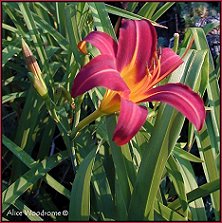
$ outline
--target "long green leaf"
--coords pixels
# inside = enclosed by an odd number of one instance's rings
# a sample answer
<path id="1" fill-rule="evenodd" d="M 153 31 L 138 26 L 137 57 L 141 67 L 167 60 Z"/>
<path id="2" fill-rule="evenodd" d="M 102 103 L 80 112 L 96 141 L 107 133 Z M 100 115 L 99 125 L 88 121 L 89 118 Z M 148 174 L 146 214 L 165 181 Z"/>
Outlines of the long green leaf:
<path id="1" fill-rule="evenodd" d="M 153 132 L 148 145 L 148 148 L 141 162 L 141 163 L 132 197 L 129 210 L 129 220 L 135 220 L 140 221 L 148 218 L 153 209 L 153 201 L 155 199 L 166 162 L 170 153 L 174 146 L 181 130 L 184 119 L 181 115 L 173 111 L 173 109 L 168 106 L 162 106 L 162 112 L 159 112 L 158 115 Z M 176 125 L 174 124 L 174 120 L 178 124 Z M 137 207 L 141 207 L 138 209 Z"/>
<path id="2" fill-rule="evenodd" d="M 220 101 L 220 91 L 219 84 L 218 82 L 216 73 L 213 73 L 213 74 L 210 79 L 207 88 L 208 97 L 209 101 L 209 104 L 212 109 L 210 112 L 212 123 L 214 133 L 217 140 L 218 146 L 218 150 L 219 148 L 220 142 L 219 138 L 220 138 Z"/>
<path id="3" fill-rule="evenodd" d="M 108 13 L 120 16 L 124 18 L 138 20 L 147 20 L 151 22 L 154 26 L 162 28 L 168 28 L 166 27 L 161 25 L 144 17 L 129 11 L 116 7 L 110 5 L 106 5 L 106 9 Z"/>
<path id="4" fill-rule="evenodd" d="M 189 45 L 188 39 L 189 41 L 192 36 L 194 39 L 194 44 L 192 46 L 193 49 L 200 50 L 206 50 L 210 51 L 209 48 L 209 46 L 207 42 L 206 36 L 202 28 L 189 28 L 186 33 L 183 41 L 184 45 Z M 213 58 L 210 52 L 209 56 L 210 66 L 210 74 L 214 69 L 214 65 Z M 183 47 L 183 44 L 182 45 Z"/>
<path id="5" fill-rule="evenodd" d="M 149 149 L 141 161 L 141 165 L 139 170 L 135 187 L 132 196 L 131 203 L 129 211 L 130 215 L 130 220 L 142 220 L 145 218 L 147 219 L 152 212 L 153 208 L 153 201 L 157 193 L 160 182 L 161 177 L 163 173 L 164 167 L 170 153 L 173 148 L 170 146 L 174 147 L 182 127 L 184 119 L 178 112 L 175 119 L 171 112 L 167 106 L 164 110 L 161 106 L 163 110 L 159 110 L 165 115 L 159 113 L 148 145 Z M 190 85 L 194 89 L 198 89 L 197 86 L 199 86 L 201 82 L 197 81 L 200 76 L 201 72 L 196 73 L 192 72 L 193 76 L 192 79 L 187 76 L 184 77 L 186 74 L 185 70 L 188 69 L 191 62 L 189 62 L 181 66 L 178 70 L 174 72 L 168 82 L 183 82 Z M 203 57 L 201 61 L 201 54 L 206 53 L 204 51 L 199 53 L 195 52 L 198 56 L 200 64 L 196 64 L 196 70 L 199 70 L 203 59 Z M 136 208 L 140 204 L 140 211 Z M 177 124 L 173 125 L 174 120 Z M 190 59 L 193 61 L 193 58 Z"/>
<path id="6" fill-rule="evenodd" d="M 151 20 L 154 21 L 155 21 L 159 18 L 170 8 L 176 3 L 174 2 L 169 2 L 165 3 L 152 17 Z"/>
<path id="7" fill-rule="evenodd" d="M 158 2 L 147 2 L 147 4 L 146 2 L 140 10 L 139 10 L 138 14 L 147 18 L 151 19 L 152 17 L 152 16 L 160 3 Z"/>
<path id="8" fill-rule="evenodd" d="M 70 199 L 71 193 L 69 190 L 51 176 L 52 175 L 46 174 L 44 178 L 43 179 L 45 182 L 59 193 L 65 197 L 69 199 Z"/>
<path id="9" fill-rule="evenodd" d="M 202 165 L 203 165 L 205 175 L 207 179 L 207 182 L 211 182 L 217 179 L 219 179 L 220 176 L 219 175 L 218 169 L 216 163 L 216 153 L 215 148 L 212 147 L 212 145 L 208 132 L 208 130 L 206 125 L 206 123 L 201 131 L 201 132 L 196 134 L 197 143 L 200 155 L 200 156 L 204 162 Z M 219 191 L 212 193 L 212 201 L 217 221 L 219 219 L 220 203 L 220 195 Z"/>
<path id="10" fill-rule="evenodd" d="M 133 12 L 136 8 L 138 6 L 139 2 L 126 2 L 128 3 L 127 6 L 127 10 Z"/>
<path id="11" fill-rule="evenodd" d="M 99 31 L 102 31 L 107 33 L 111 35 L 115 40 L 117 39 L 116 36 L 115 32 L 111 23 L 111 21 L 106 10 L 105 4 L 102 2 L 90 2 L 88 3 L 91 10 L 93 19 L 94 19 L 94 23 L 96 27 Z"/>
<path id="12" fill-rule="evenodd" d="M 81 60 L 78 48 L 77 46 L 79 41 L 78 40 L 76 34 L 77 31 L 78 33 L 77 27 L 73 25 L 75 19 L 75 17 L 73 21 L 72 11 L 71 13 L 71 7 L 69 6 L 68 5 L 65 9 L 65 16 L 67 27 L 67 31 L 70 47 L 77 63 L 78 67 L 80 67 L 81 61 Z"/>
<path id="13" fill-rule="evenodd" d="M 3 23 L 2 24 L 2 28 L 7 30 L 11 32 L 15 32 L 16 34 L 17 30 L 17 29 L 10 25 Z"/>
<path id="14" fill-rule="evenodd" d="M 2 50 L 2 67 L 4 67 L 7 62 L 11 59 L 12 59 L 13 56 L 20 53 L 21 50 L 22 49 L 14 46 L 8 45 L 10 46 L 8 46 Z"/>
<path id="15" fill-rule="evenodd" d="M 190 162 L 180 158 L 177 158 L 179 164 L 181 168 L 181 173 L 183 177 L 183 180 L 185 184 L 185 188 L 186 192 L 187 193 L 197 188 L 198 188 L 195 175 L 192 167 L 190 163 Z M 204 221 L 207 220 L 204 204 L 202 199 L 201 198 L 196 200 L 195 201 L 190 203 L 189 206 L 190 209 L 192 214 L 192 218 L 188 220 L 191 220 L 195 221 L 200 220 Z"/>
<path id="16" fill-rule="evenodd" d="M 19 147 L 4 135 L 2 137 L 3 146 L 4 144 L 16 157 L 28 167 L 31 169 L 32 168 L 34 168 L 37 163 L 32 157 Z M 68 198 L 70 198 L 70 191 L 48 174 L 46 174 L 46 176 L 42 179 L 58 192 Z"/>
<path id="17" fill-rule="evenodd" d="M 89 220 L 90 212 L 90 183 L 92 172 L 93 167 L 97 151 L 98 151 L 99 147 L 94 149 L 93 149 L 82 162 L 79 167 L 78 171 L 73 183 L 72 188 L 70 200 L 69 211 L 69 221 L 87 221 Z"/>
<path id="18" fill-rule="evenodd" d="M 35 43 L 36 49 L 39 55 L 40 59 L 42 63 L 42 65 L 46 64 L 47 58 L 46 53 L 43 47 L 44 45 L 40 37 L 40 35 L 38 31 L 37 30 L 36 25 L 32 16 L 31 11 L 29 7 L 29 3 L 25 2 L 27 3 L 19 3 L 19 5 L 21 12 L 23 15 L 29 31 L 34 43 Z"/>
<path id="19" fill-rule="evenodd" d="M 33 148 L 34 148 L 36 141 L 36 134 L 34 134 L 35 129 L 38 124 L 39 116 L 41 110 L 44 104 L 39 96 L 33 87 L 31 87 L 28 91 L 24 107 L 18 123 L 15 139 L 15 144 L 16 144 L 29 154 L 31 153 Z M 15 179 L 25 172 L 26 169 L 16 158 L 12 165 L 13 173 L 13 178 Z"/>
<path id="20" fill-rule="evenodd" d="M 187 193 L 188 204 L 200 198 L 202 198 L 214 192 L 219 190 L 220 188 L 220 180 L 218 179 L 208 183 L 204 184 L 197 188 Z M 175 210 L 180 208 L 181 206 L 179 199 L 177 199 L 170 204 L 169 203 L 169 208 L 173 209 Z"/>
<path id="21" fill-rule="evenodd" d="M 16 15 L 13 9 L 12 10 L 10 6 L 12 5 L 9 4 L 3 4 L 3 8 L 6 13 L 8 14 L 12 21 L 15 25 L 17 29 L 19 34 L 23 36 L 25 36 L 25 33 L 27 32 L 25 32 L 23 24 L 17 19 L 16 20 L 17 13 Z"/>
<path id="22" fill-rule="evenodd" d="M 64 36 L 65 36 L 66 31 L 65 28 L 66 30 L 65 25 L 65 11 L 66 3 L 64 2 L 58 2 L 54 3 L 56 4 L 56 14 L 58 26 L 59 33 Z"/>
<path id="23" fill-rule="evenodd" d="M 12 203 L 16 208 L 24 213 L 27 218 L 31 221 L 43 221 L 43 219 L 39 216 L 36 214 L 37 215 L 33 214 L 36 212 L 34 212 L 26 205 L 20 200 L 18 199 L 16 200 Z"/>
<path id="24" fill-rule="evenodd" d="M 220 123 L 219 119 L 220 113 L 220 102 L 219 97 L 220 93 L 219 86 L 217 80 L 217 71 L 220 70 L 220 66 L 218 66 L 216 72 L 215 70 L 214 62 L 209 48 L 204 30 L 200 28 L 190 28 L 188 34 L 188 35 L 193 36 L 195 40 L 193 47 L 199 50 L 209 50 L 209 67 L 204 69 L 203 73 L 208 74 L 207 88 L 208 98 L 208 102 L 210 106 L 210 117 L 208 116 L 206 121 L 208 125 L 204 127 L 205 131 L 201 135 L 197 134 L 196 136 L 200 151 L 201 156 L 205 161 L 203 164 L 206 177 L 208 180 L 208 182 L 217 178 L 218 174 L 216 165 L 214 165 L 216 159 L 217 153 L 220 147 Z M 211 195 L 215 215 L 218 220 L 218 210 L 220 209 L 218 201 L 219 201 L 219 194 L 220 193 L 216 192 Z M 202 89 L 202 94 L 204 92 Z"/>
<path id="25" fill-rule="evenodd" d="M 35 166 L 37 162 L 27 153 L 18 146 L 8 138 L 4 135 L 2 135 L 2 141 L 3 145 L 7 148 L 20 160 L 28 167 L 31 168 Z"/>
<path id="26" fill-rule="evenodd" d="M 33 13 L 34 14 L 32 14 L 37 26 L 44 31 L 47 31 L 47 34 L 51 35 L 64 50 L 67 50 L 68 42 L 60 33 L 49 24 L 45 21 L 40 18 L 40 17 Z"/>
<path id="27" fill-rule="evenodd" d="M 132 186 L 130 183 L 130 179 L 125 162 L 127 161 L 125 155 L 125 154 L 121 149 L 121 148 L 116 145 L 112 140 L 112 134 L 115 128 L 116 121 L 115 116 L 111 116 L 106 118 L 107 133 L 108 135 L 109 140 L 109 144 L 111 148 L 111 151 L 115 168 L 116 174 L 116 180 L 115 178 L 116 184 L 116 198 L 117 208 L 118 220 L 126 220 L 128 219 L 128 215 L 127 211 L 129 204 L 132 190 Z M 129 151 L 129 149 L 127 145 L 124 149 Z"/>
<path id="28" fill-rule="evenodd" d="M 100 215 L 100 221 L 114 221 L 116 218 L 116 210 L 113 197 L 109 183 L 108 179 L 106 175 L 105 169 L 103 165 L 103 157 L 100 157 L 100 158 L 96 160 L 94 165 L 93 172 L 91 179 L 92 184 L 94 188 L 95 198 L 91 202 L 92 207 L 94 205 L 96 210 L 97 208 L 101 212 L 97 214 Z"/>
<path id="29" fill-rule="evenodd" d="M 18 199 L 27 189 L 40 179 L 45 176 L 45 174 L 58 165 L 64 160 L 68 158 L 67 151 L 63 151 L 65 152 L 58 153 L 46 159 L 45 159 L 36 165 L 13 183 L 5 190 L 3 191 L 2 196 L 2 207 L 3 213 L 11 204 L 11 203 Z"/>
<path id="30" fill-rule="evenodd" d="M 174 211 L 161 203 L 156 201 L 154 206 L 155 210 L 155 212 L 161 216 L 161 218 L 162 218 L 166 221 L 186 221 L 186 218 L 185 218 L 179 214 L 175 211 Z"/>
<path id="31" fill-rule="evenodd" d="M 173 183 L 175 189 L 178 195 L 183 211 L 184 214 L 187 218 L 188 212 L 188 205 L 185 188 L 183 178 L 180 172 L 180 168 L 173 156 L 171 155 L 168 160 L 166 165 L 167 171 L 169 175 L 169 177 Z"/>
<path id="32" fill-rule="evenodd" d="M 13 102 L 15 99 L 24 97 L 28 94 L 25 92 L 13 92 L 15 93 L 11 93 L 7 95 L 4 95 L 2 98 L 2 104 L 9 102 Z"/>
<path id="33" fill-rule="evenodd" d="M 179 148 L 176 146 L 173 151 L 173 154 L 177 157 L 179 157 L 192 162 L 200 163 L 205 162 L 198 157 L 180 148 Z"/>

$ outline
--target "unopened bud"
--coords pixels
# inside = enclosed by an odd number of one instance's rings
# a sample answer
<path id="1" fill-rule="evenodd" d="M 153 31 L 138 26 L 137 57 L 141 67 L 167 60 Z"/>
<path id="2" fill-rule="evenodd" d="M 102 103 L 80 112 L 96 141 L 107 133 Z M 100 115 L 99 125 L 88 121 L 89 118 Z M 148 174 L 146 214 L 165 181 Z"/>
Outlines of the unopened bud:
<path id="1" fill-rule="evenodd" d="M 37 91 L 42 97 L 48 94 L 48 91 L 44 81 L 42 77 L 42 73 L 38 64 L 29 47 L 26 42 L 22 39 L 22 48 L 23 52 L 26 62 L 27 65 L 29 70 L 31 71 L 34 76 L 34 78 L 32 78 L 33 85 Z"/>
<path id="2" fill-rule="evenodd" d="M 84 54 L 87 54 L 88 53 L 86 45 L 86 41 L 81 41 L 78 43 L 78 47 L 80 51 Z"/>
<path id="3" fill-rule="evenodd" d="M 177 53 L 179 44 L 179 33 L 174 33 L 174 43 L 173 50 L 176 54 Z"/>

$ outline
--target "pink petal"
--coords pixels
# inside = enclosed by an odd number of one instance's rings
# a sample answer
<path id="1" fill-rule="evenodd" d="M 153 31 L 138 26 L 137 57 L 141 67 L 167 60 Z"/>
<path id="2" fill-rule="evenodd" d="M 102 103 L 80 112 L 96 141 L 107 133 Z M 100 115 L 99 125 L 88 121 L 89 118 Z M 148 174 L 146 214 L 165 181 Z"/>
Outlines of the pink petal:
<path id="1" fill-rule="evenodd" d="M 102 54 L 106 54 L 111 55 L 115 57 L 117 50 L 117 44 L 113 38 L 106 33 L 98 31 L 94 31 L 94 32 L 89 33 L 79 45 L 80 47 L 82 43 L 83 45 L 82 44 L 83 49 L 84 47 L 87 41 L 88 42 L 98 49 L 99 49 L 100 53 Z"/>
<path id="2" fill-rule="evenodd" d="M 167 103 L 172 106 L 176 108 L 179 111 L 185 116 L 186 116 L 189 121 L 192 122 L 198 131 L 201 130 L 202 126 L 203 126 L 206 114 L 203 101 L 198 94 L 194 92 L 191 88 L 185 85 L 177 83 L 170 83 L 172 84 L 168 84 L 161 86 L 159 86 L 150 90 L 149 90 L 147 98 L 147 99 L 143 101 L 159 101 Z"/>
<path id="3" fill-rule="evenodd" d="M 120 29 L 119 40 L 117 55 L 117 67 L 120 72 L 127 67 L 128 71 L 125 73 L 130 73 L 130 70 L 136 69 L 136 72 L 133 72 L 135 76 L 136 81 L 140 81 L 144 77 L 145 73 L 146 65 L 150 63 L 157 46 L 157 37 L 155 29 L 150 22 L 143 20 L 123 20 L 122 25 Z"/>
<path id="4" fill-rule="evenodd" d="M 160 74 L 160 80 L 161 80 L 171 73 L 178 67 L 183 63 L 183 61 L 172 49 L 168 48 L 165 48 L 161 49 L 161 54 L 160 67 L 161 65 Z"/>
<path id="5" fill-rule="evenodd" d="M 120 76 L 119 72 L 116 69 L 115 63 L 112 56 L 108 55 L 100 55 L 95 58 L 91 60 L 88 64 L 83 67 L 77 75 L 75 79 L 72 87 L 71 94 L 74 97 L 78 96 L 95 87 L 101 86 L 112 90 L 119 91 L 124 91 L 129 92 L 129 90 L 127 86 Z"/>
<path id="6" fill-rule="evenodd" d="M 129 142 L 132 137 L 136 134 L 144 123 L 145 123 L 148 112 L 144 107 L 139 106 L 132 102 L 124 99 L 122 97 L 121 102 L 120 109 L 120 113 L 115 131 L 114 132 L 113 139 L 116 143 L 116 144 L 120 146 Z"/>

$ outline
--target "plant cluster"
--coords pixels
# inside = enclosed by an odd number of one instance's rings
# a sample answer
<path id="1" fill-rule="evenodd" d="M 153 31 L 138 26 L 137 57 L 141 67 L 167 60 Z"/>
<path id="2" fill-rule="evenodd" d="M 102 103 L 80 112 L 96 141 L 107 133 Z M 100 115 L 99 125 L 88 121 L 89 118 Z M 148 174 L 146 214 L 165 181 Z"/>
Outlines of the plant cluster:
<path id="1" fill-rule="evenodd" d="M 102 59 L 97 65 L 91 63 L 99 57 L 114 60 L 113 48 L 109 46 L 112 56 L 102 55 L 106 47 L 94 42 L 90 35 L 96 31 L 102 33 L 97 40 L 105 36 L 104 42 L 111 43 L 108 38 L 118 41 L 121 36 L 121 20 L 129 25 L 144 26 L 149 24 L 150 30 L 167 28 L 157 22 L 175 3 L 148 2 L 141 5 L 137 2 L 127 2 L 123 8 L 100 2 L 4 2 L 2 6 L 2 117 L 3 128 L 2 143 L 2 221 L 9 221 L 215 221 L 220 220 L 220 88 L 219 84 L 220 74 L 220 58 L 213 59 L 206 37 L 215 27 L 210 25 L 200 28 L 188 28 L 182 39 L 175 33 L 172 49 L 159 49 L 149 64 L 142 68 L 152 80 L 149 84 L 150 100 L 136 100 L 137 94 L 130 98 L 130 94 L 124 94 L 128 86 L 132 92 L 136 87 L 143 89 L 143 85 L 135 85 L 132 80 L 111 75 L 108 83 L 103 77 L 87 79 L 90 71 L 85 68 L 92 64 L 91 70 L 101 69 L 95 74 L 112 69 L 117 74 L 116 66 Z M 120 101 L 113 101 L 104 105 L 106 115 L 94 114 L 104 104 L 103 97 L 109 95 L 103 87 L 111 88 L 115 97 L 121 96 L 121 106 L 127 108 L 121 116 Z M 183 94 L 189 91 L 190 97 L 185 107 L 170 99 L 176 82 Z M 161 56 L 169 56 L 171 70 L 162 78 L 158 78 L 161 73 Z M 152 95 L 159 89 L 169 91 L 164 95 Z M 154 39 L 155 32 L 150 36 L 145 33 L 150 38 L 143 45 Z M 142 103 L 142 112 L 136 107 L 138 103 Z M 118 117 L 126 123 L 119 124 Z M 129 113 L 133 106 L 134 116 Z M 139 123 L 136 127 L 132 117 Z M 126 46 L 131 44 L 128 38 L 126 42 Z M 175 57 L 175 63 L 171 61 L 171 56 Z M 127 67 L 129 74 L 135 73 Z M 197 101 L 192 101 L 193 96 Z"/>

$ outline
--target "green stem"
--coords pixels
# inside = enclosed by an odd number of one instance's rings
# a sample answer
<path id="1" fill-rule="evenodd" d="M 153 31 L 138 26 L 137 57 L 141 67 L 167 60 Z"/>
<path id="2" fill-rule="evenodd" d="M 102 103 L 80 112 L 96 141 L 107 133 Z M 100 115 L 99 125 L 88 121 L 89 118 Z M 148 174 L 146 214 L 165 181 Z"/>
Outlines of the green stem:
<path id="1" fill-rule="evenodd" d="M 106 114 L 103 113 L 99 110 L 95 110 L 93 113 L 88 116 L 78 123 L 78 125 L 77 125 L 75 130 L 76 130 L 77 133 L 79 131 L 89 124 L 98 118 Z"/>

